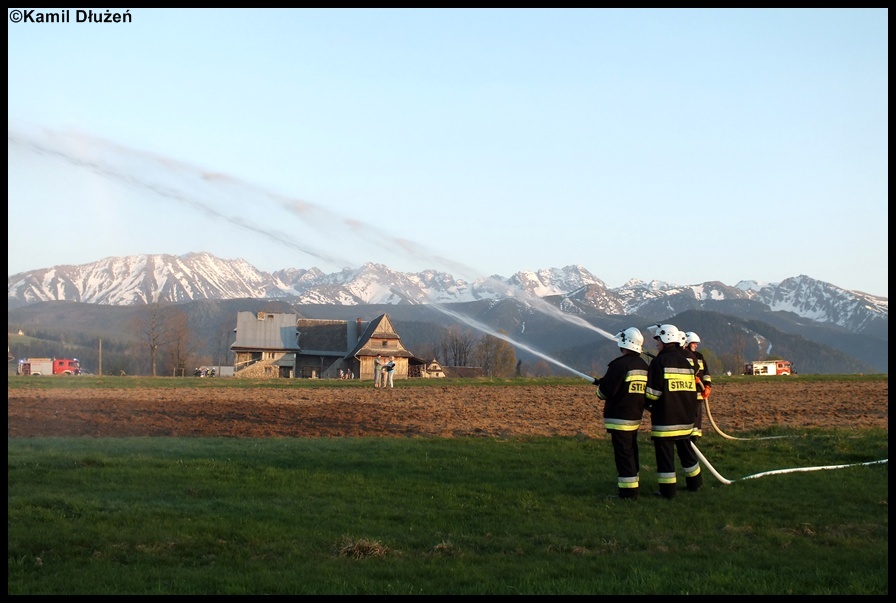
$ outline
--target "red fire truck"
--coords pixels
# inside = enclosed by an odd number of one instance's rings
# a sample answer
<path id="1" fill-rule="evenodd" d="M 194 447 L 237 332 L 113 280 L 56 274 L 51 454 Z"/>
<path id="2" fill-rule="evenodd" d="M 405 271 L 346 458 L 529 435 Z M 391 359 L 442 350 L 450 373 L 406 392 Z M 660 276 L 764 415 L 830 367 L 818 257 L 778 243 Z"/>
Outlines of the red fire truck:
<path id="1" fill-rule="evenodd" d="M 786 375 L 795 374 L 791 361 L 781 360 L 758 360 L 745 364 L 744 374 L 749 375 Z"/>
<path id="2" fill-rule="evenodd" d="M 32 358 L 19 361 L 16 374 L 30 376 L 53 375 L 81 375 L 81 370 L 79 360 L 73 358 L 69 359 L 43 358 Z"/>

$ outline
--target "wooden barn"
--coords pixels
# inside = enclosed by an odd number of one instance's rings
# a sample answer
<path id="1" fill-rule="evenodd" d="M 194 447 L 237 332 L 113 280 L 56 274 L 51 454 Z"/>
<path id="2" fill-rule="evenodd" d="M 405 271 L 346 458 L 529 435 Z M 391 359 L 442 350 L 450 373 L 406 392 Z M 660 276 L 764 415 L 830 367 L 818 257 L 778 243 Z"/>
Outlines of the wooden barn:
<path id="1" fill-rule="evenodd" d="M 353 378 L 373 381 L 374 375 L 374 359 L 378 353 L 386 360 L 394 356 L 396 367 L 393 377 L 396 381 L 412 377 L 437 376 L 426 369 L 436 361 L 427 362 L 418 359 L 406 349 L 387 314 L 366 322 L 359 318 L 355 321 L 299 318 L 295 313 L 239 312 L 237 318 L 236 339 L 231 348 L 235 355 L 235 377 L 327 378 Z"/>

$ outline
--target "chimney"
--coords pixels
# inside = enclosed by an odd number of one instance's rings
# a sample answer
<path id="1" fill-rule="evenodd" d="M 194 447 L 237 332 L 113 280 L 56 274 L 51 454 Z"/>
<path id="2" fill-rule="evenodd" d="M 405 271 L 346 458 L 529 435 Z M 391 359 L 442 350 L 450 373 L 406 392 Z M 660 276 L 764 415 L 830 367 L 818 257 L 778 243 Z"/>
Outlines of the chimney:
<path id="1" fill-rule="evenodd" d="M 359 340 L 362 334 L 362 319 L 359 317 L 357 320 L 357 336 Z"/>

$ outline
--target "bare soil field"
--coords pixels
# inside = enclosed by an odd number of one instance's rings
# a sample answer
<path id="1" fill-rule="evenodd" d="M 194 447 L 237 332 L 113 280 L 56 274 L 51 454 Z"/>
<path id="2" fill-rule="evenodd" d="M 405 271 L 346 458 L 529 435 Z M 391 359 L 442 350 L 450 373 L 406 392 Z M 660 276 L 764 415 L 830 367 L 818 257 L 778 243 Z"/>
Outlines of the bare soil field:
<path id="1" fill-rule="evenodd" d="M 153 436 L 160 437 L 472 437 L 567 436 L 607 438 L 602 419 L 602 407 L 593 385 L 517 386 L 464 385 L 420 386 L 404 381 L 387 391 L 370 387 L 270 388 L 62 389 L 8 389 L 8 437 L 86 436 L 91 437 Z M 828 427 L 888 429 L 888 380 L 804 382 L 795 377 L 771 377 L 716 384 L 709 402 L 711 417 L 723 435 L 778 426 L 790 428 Z M 704 411 L 704 434 L 715 431 Z M 646 412 L 642 430 L 648 430 L 650 414 Z"/>

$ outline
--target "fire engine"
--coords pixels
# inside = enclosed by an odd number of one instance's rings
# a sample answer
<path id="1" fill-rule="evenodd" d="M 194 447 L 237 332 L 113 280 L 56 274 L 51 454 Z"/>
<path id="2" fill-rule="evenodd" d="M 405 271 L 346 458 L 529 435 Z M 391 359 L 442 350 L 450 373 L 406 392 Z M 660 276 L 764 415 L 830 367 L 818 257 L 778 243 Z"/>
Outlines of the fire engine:
<path id="1" fill-rule="evenodd" d="M 81 375 L 80 363 L 76 358 L 67 359 L 44 358 L 21 359 L 18 364 L 17 371 L 18 375 L 34 376 L 49 375 Z"/>
<path id="2" fill-rule="evenodd" d="M 788 375 L 796 373 L 791 362 L 784 360 L 758 360 L 745 364 L 744 374 L 749 375 Z"/>

